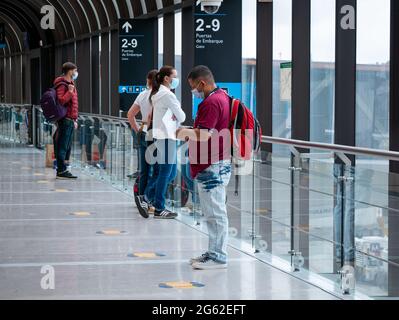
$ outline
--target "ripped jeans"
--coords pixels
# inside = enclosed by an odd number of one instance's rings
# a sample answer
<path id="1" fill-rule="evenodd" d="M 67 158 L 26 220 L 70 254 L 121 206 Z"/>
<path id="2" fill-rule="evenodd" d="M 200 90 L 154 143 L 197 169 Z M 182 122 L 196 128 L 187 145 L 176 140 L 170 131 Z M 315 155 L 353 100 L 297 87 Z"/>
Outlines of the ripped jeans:
<path id="1" fill-rule="evenodd" d="M 207 254 L 211 259 L 219 263 L 227 263 L 228 221 L 226 202 L 226 188 L 229 183 L 231 175 L 231 160 L 228 161 L 221 161 L 212 165 L 208 168 L 198 174 L 196 178 L 198 185 L 198 189 L 201 207 L 206 223 L 208 229 L 209 243 L 209 248 Z"/>

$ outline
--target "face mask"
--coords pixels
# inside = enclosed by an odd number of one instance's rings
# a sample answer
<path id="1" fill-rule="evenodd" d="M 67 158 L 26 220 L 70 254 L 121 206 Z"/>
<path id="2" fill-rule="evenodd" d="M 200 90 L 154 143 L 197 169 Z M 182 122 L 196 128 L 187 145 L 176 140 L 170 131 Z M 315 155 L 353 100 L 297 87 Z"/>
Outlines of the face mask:
<path id="1" fill-rule="evenodd" d="M 172 78 L 172 81 L 170 85 L 171 90 L 173 90 L 177 89 L 178 85 L 179 87 L 180 82 L 178 78 Z"/>
<path id="2" fill-rule="evenodd" d="M 192 94 L 197 98 L 203 100 L 205 99 L 205 93 L 203 92 L 199 92 L 198 89 L 194 89 L 193 91 L 192 89 Z"/>
<path id="3" fill-rule="evenodd" d="M 74 81 L 77 80 L 78 76 L 78 72 L 75 72 L 72 76 L 72 78 Z"/>
<path id="4" fill-rule="evenodd" d="M 199 92 L 198 88 L 200 84 L 198 84 L 196 89 L 192 90 L 192 94 L 197 98 L 203 100 L 205 99 L 205 93 L 203 92 Z"/>

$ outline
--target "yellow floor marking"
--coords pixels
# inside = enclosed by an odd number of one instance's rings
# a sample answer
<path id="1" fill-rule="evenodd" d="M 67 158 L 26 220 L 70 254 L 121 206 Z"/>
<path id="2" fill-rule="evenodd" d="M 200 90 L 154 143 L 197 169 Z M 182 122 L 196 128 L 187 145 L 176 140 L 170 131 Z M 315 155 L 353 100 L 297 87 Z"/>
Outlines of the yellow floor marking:
<path id="1" fill-rule="evenodd" d="M 80 211 L 78 212 L 73 212 L 72 215 L 77 216 L 82 216 L 80 217 L 86 216 L 90 216 L 91 214 L 90 212 Z"/>
<path id="2" fill-rule="evenodd" d="M 101 234 L 106 235 L 119 235 L 123 234 L 123 232 L 119 230 L 105 230 L 101 231 Z"/>
<path id="3" fill-rule="evenodd" d="M 180 289 L 190 289 L 194 288 L 193 284 L 189 282 L 166 282 L 165 285 L 175 288 Z"/>
<path id="4" fill-rule="evenodd" d="M 133 254 L 135 257 L 142 258 L 155 258 L 159 256 L 155 253 L 135 253 Z"/>

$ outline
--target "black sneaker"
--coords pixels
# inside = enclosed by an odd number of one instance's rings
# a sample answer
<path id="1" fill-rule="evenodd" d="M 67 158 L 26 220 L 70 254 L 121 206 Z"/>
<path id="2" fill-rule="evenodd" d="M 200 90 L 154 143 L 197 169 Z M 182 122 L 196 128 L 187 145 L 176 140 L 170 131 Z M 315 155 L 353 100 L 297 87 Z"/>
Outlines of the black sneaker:
<path id="1" fill-rule="evenodd" d="M 56 179 L 65 180 L 75 180 L 79 177 L 72 175 L 69 171 L 65 171 L 61 173 L 57 173 Z"/>
<path id="2" fill-rule="evenodd" d="M 134 193 L 134 198 L 136 206 L 137 207 L 139 207 L 140 203 L 139 197 L 141 197 L 139 195 L 135 194 Z"/>
<path id="3" fill-rule="evenodd" d="M 160 211 L 155 211 L 154 216 L 155 219 L 173 219 L 177 217 L 178 216 L 177 214 L 166 209 L 162 210 L 164 211 L 158 212 Z"/>
<path id="4" fill-rule="evenodd" d="M 227 264 L 226 262 L 222 263 L 217 262 L 211 259 L 211 258 L 207 256 L 202 259 L 198 261 L 195 261 L 192 265 L 193 269 L 200 270 L 210 270 L 221 269 L 225 269 L 227 268 Z"/>
<path id="5" fill-rule="evenodd" d="M 136 197 L 135 198 L 137 207 L 140 215 L 144 218 L 149 218 L 148 210 L 149 206 L 149 204 L 145 201 L 144 196 L 138 196 Z"/>

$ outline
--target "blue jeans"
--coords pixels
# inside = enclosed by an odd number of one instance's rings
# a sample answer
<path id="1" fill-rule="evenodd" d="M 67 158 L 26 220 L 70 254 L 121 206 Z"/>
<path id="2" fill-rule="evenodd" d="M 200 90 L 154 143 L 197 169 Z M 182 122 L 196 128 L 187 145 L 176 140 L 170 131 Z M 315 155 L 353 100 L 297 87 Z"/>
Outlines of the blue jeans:
<path id="1" fill-rule="evenodd" d="M 210 166 L 210 167 L 198 174 L 197 178 L 199 195 L 202 212 L 208 228 L 209 244 L 207 255 L 213 260 L 219 263 L 227 263 L 228 225 L 229 227 L 226 204 L 226 188 L 229 183 L 231 175 L 231 161 L 221 161 Z"/>
<path id="2" fill-rule="evenodd" d="M 157 152 L 157 156 L 158 162 L 153 167 L 152 173 L 145 191 L 145 199 L 152 204 L 157 212 L 162 212 L 165 208 L 166 196 L 166 192 L 169 185 L 176 177 L 177 173 L 177 141 L 167 139 L 163 140 L 160 139 L 155 141 Z"/>
<path id="3" fill-rule="evenodd" d="M 73 120 L 65 118 L 59 121 L 58 120 L 58 125 L 56 143 L 55 147 L 56 151 L 57 165 L 57 173 L 61 173 L 67 170 L 65 163 L 68 153 L 71 148 L 74 129 L 74 124 Z"/>
<path id="4" fill-rule="evenodd" d="M 54 153 L 55 158 L 57 158 L 56 154 L 57 150 L 57 146 L 58 132 L 58 128 L 57 128 L 53 136 Z M 68 161 L 70 161 L 71 151 L 72 144 L 71 143 L 71 147 L 68 149 L 65 160 Z M 55 166 L 57 162 L 57 160 L 56 159 L 55 162 Z"/>
<path id="5" fill-rule="evenodd" d="M 190 167 L 190 163 L 189 162 L 186 164 L 182 164 L 181 167 L 181 173 L 183 178 L 186 185 L 186 189 L 192 194 L 192 198 L 193 204 L 198 204 L 199 202 L 197 194 L 197 188 L 191 175 Z"/>
<path id="6" fill-rule="evenodd" d="M 155 196 L 155 189 L 159 172 L 159 166 L 156 162 L 156 164 L 150 166 L 149 168 L 147 184 L 144 193 L 144 197 L 146 201 L 152 204 L 153 204 Z"/>
<path id="7" fill-rule="evenodd" d="M 139 168 L 138 169 L 140 174 L 139 175 L 139 195 L 144 195 L 148 182 L 149 178 L 149 174 L 150 166 L 146 160 L 145 156 L 147 148 L 146 133 L 144 132 L 139 132 L 137 136 L 138 136 L 139 149 L 138 150 L 138 164 Z"/>

